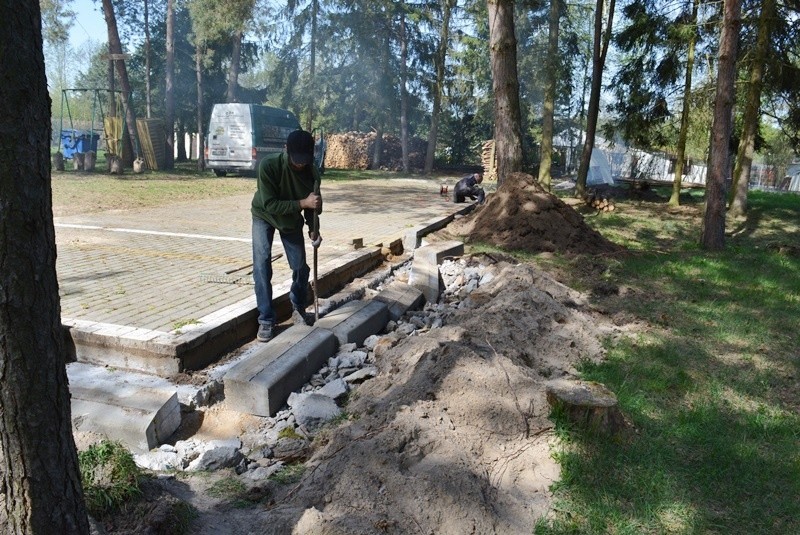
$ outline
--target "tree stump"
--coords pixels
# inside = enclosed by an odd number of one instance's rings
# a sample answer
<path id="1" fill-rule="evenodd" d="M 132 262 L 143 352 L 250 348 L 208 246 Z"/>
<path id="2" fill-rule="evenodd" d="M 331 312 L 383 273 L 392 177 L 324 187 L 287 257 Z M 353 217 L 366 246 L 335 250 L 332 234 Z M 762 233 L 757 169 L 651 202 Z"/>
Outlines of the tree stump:
<path id="1" fill-rule="evenodd" d="M 122 161 L 120 157 L 112 154 L 108 156 L 108 163 L 109 173 L 114 174 L 122 174 L 123 168 Z"/>
<path id="2" fill-rule="evenodd" d="M 73 166 L 75 171 L 83 171 L 85 162 L 85 154 L 77 152 L 73 154 Z"/>
<path id="3" fill-rule="evenodd" d="M 141 174 L 144 172 L 144 168 L 145 164 L 144 159 L 141 157 L 137 157 L 133 162 L 133 172 L 137 174 Z"/>
<path id="4" fill-rule="evenodd" d="M 93 151 L 89 151 L 85 153 L 84 160 L 84 171 L 94 171 L 96 163 L 96 153 Z"/>
<path id="5" fill-rule="evenodd" d="M 590 381 L 570 380 L 559 379 L 547 383 L 546 388 L 547 401 L 553 409 L 563 411 L 569 420 L 592 431 L 616 435 L 623 433 L 630 428 L 630 424 L 619 409 L 616 395 L 602 384 Z"/>
<path id="6" fill-rule="evenodd" d="M 52 163 L 54 168 L 59 171 L 65 171 L 64 159 L 63 154 L 59 151 L 54 153 L 52 157 Z"/>

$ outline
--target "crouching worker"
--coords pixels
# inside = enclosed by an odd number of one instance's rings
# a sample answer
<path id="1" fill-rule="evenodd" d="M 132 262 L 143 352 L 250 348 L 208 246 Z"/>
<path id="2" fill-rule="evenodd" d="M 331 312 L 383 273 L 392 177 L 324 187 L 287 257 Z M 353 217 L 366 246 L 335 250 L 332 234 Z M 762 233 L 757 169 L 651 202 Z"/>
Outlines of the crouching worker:
<path id="1" fill-rule="evenodd" d="M 478 173 L 474 173 L 460 179 L 456 184 L 453 191 L 453 202 L 458 203 L 464 203 L 466 198 L 477 200 L 478 204 L 483 204 L 485 201 L 485 194 L 484 189 L 478 186 L 483 180 L 482 174 Z"/>
<path id="2" fill-rule="evenodd" d="M 252 221 L 253 273 L 259 325 L 257 340 L 265 342 L 272 338 L 276 318 L 272 303 L 272 276 L 271 253 L 275 230 L 279 233 L 292 274 L 290 300 L 293 308 L 292 319 L 295 324 L 309 324 L 310 318 L 305 312 L 310 271 L 306 258 L 303 228 L 305 222 L 309 228 L 309 236 L 313 247 L 318 248 L 322 240 L 318 230 L 318 215 L 323 207 L 320 192 L 320 174 L 313 161 L 314 151 L 314 140 L 309 132 L 298 130 L 288 135 L 285 153 L 262 160 L 258 170 L 257 187 L 251 206 Z"/>

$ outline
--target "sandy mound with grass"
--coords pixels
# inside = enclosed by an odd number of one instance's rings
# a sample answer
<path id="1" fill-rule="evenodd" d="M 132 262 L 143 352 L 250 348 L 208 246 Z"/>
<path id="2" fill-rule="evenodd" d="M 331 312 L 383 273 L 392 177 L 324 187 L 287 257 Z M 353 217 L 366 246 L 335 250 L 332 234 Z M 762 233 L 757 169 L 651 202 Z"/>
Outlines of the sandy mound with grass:
<path id="1" fill-rule="evenodd" d="M 322 431 L 308 444 L 309 454 L 298 480 L 286 483 L 264 480 L 247 482 L 248 506 L 231 505 L 243 501 L 210 496 L 209 489 L 219 478 L 247 479 L 232 472 L 221 471 L 203 476 L 185 474 L 176 479 L 158 479 L 166 493 L 190 502 L 200 513 L 192 525 L 192 534 L 247 533 L 327 535 L 460 533 L 529 534 L 539 518 L 547 515 L 551 507 L 550 485 L 559 479 L 559 467 L 551 457 L 552 435 L 544 384 L 550 379 L 575 376 L 578 363 L 604 357 L 600 339 L 611 331 L 594 317 L 583 296 L 530 265 L 487 255 L 459 259 L 463 272 L 451 274 L 443 300 L 398 322 L 417 323 L 420 327 L 374 357 L 377 375 L 354 388 L 345 409 L 348 418 Z M 460 279 L 471 270 L 480 271 L 480 285 L 469 291 Z"/>
<path id="2" fill-rule="evenodd" d="M 485 205 L 479 207 L 470 215 L 455 222 L 448 227 L 448 232 L 464 237 L 467 242 L 487 242 L 507 249 L 531 252 L 555 252 L 601 254 L 617 252 L 621 250 L 619 246 L 609 241 L 586 224 L 582 216 L 555 196 L 544 191 L 532 175 L 521 173 L 512 173 L 503 182 L 494 194 L 490 194 Z"/>
<path id="3" fill-rule="evenodd" d="M 545 389 L 548 380 L 575 376 L 578 363 L 603 359 L 602 338 L 616 329 L 594 314 L 581 294 L 561 284 L 533 266 L 491 254 L 452 260 L 460 269 L 442 268 L 447 289 L 440 302 L 404 316 L 393 330 L 382 335 L 389 344 L 377 343 L 370 359 L 376 376 L 353 388 L 344 409 L 347 417 L 325 428 L 303 446 L 305 462 L 298 464 L 297 477 L 291 480 L 257 479 L 231 469 L 202 473 L 163 474 L 151 483 L 144 502 L 100 522 L 111 533 L 164 533 L 181 523 L 179 505 L 188 503 L 196 510 L 190 533 L 244 535 L 248 533 L 314 535 L 468 533 L 493 534 L 530 534 L 537 521 L 552 510 L 550 486 L 559 479 L 559 468 L 552 457 L 552 431 Z M 220 405 L 207 409 L 200 435 L 258 435 L 261 424 L 256 417 L 235 418 Z M 404 325 L 418 326 L 398 336 Z M 468 278 L 481 282 L 470 289 Z"/>

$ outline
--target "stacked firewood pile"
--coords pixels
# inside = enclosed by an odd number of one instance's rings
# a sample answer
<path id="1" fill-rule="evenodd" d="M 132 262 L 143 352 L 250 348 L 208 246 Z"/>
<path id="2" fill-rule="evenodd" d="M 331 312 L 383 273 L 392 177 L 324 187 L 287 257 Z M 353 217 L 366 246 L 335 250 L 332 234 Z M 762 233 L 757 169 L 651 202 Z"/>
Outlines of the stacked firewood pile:
<path id="1" fill-rule="evenodd" d="M 374 142 L 375 133 L 348 132 L 340 134 L 330 134 L 326 136 L 325 168 L 352 169 L 367 169 L 371 162 L 370 148 Z"/>
<path id="2" fill-rule="evenodd" d="M 489 181 L 497 181 L 497 169 L 496 160 L 495 143 L 493 139 L 483 142 L 481 154 L 481 160 L 483 168 L 484 180 Z"/>
<path id="3" fill-rule="evenodd" d="M 586 205 L 598 211 L 605 212 L 611 212 L 615 210 L 615 206 L 614 199 L 607 193 L 596 190 L 588 190 L 584 197 L 584 201 Z"/>
<path id="4" fill-rule="evenodd" d="M 364 170 L 373 168 L 372 162 L 376 136 L 374 132 L 367 133 L 359 132 L 348 132 L 339 134 L 329 134 L 326 138 L 327 144 L 325 158 L 325 168 L 356 169 Z M 400 139 L 396 136 L 385 133 L 382 138 L 382 147 L 379 168 L 385 170 L 402 171 L 402 147 Z M 413 169 L 424 169 L 425 154 L 427 149 L 427 142 L 419 138 L 410 138 L 409 143 L 409 166 Z"/>

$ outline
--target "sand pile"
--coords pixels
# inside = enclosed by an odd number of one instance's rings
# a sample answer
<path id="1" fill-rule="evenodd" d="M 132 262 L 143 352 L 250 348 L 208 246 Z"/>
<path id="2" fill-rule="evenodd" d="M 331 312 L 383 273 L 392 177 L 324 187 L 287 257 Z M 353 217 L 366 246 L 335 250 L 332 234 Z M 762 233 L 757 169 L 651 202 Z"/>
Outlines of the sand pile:
<path id="1" fill-rule="evenodd" d="M 485 204 L 479 207 L 470 215 L 449 225 L 448 231 L 463 237 L 469 242 L 486 242 L 511 250 L 521 250 L 531 252 L 556 252 L 602 254 L 620 251 L 621 247 L 609 241 L 586 224 L 582 216 L 555 196 L 545 191 L 531 175 L 520 173 L 511 173 L 503 182 L 494 194 L 489 195 Z"/>

